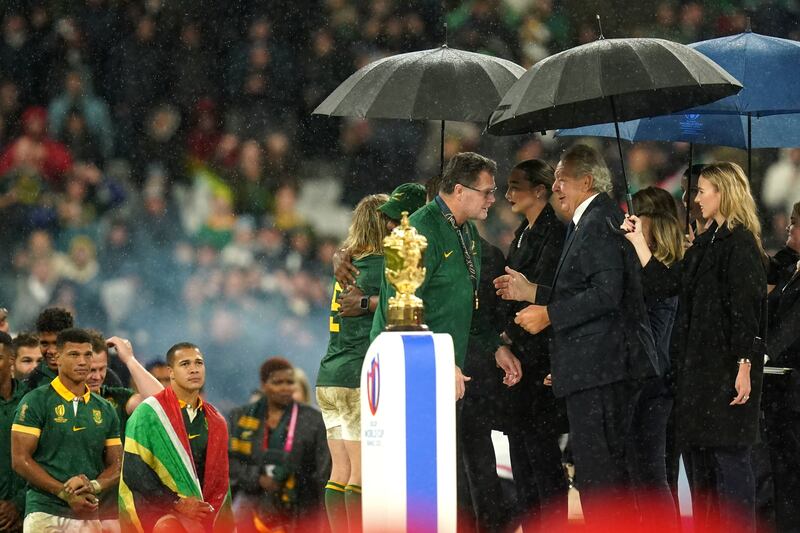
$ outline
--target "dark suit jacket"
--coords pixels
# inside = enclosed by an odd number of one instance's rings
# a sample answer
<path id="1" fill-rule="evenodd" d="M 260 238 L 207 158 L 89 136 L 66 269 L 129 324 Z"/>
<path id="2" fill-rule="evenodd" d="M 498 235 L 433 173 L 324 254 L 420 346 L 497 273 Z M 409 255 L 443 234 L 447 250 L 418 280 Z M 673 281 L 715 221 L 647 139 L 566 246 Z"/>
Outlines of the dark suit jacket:
<path id="1" fill-rule="evenodd" d="M 633 378 L 643 378 L 657 375 L 657 358 L 641 287 L 640 268 L 633 249 L 626 239 L 612 231 L 606 219 L 610 218 L 617 227 L 624 216 L 608 195 L 600 194 L 591 201 L 574 231 L 565 244 L 552 289 L 540 285 L 536 296 L 537 304 L 546 305 L 552 325 L 551 361 L 554 393 L 561 398 L 575 392 Z"/>

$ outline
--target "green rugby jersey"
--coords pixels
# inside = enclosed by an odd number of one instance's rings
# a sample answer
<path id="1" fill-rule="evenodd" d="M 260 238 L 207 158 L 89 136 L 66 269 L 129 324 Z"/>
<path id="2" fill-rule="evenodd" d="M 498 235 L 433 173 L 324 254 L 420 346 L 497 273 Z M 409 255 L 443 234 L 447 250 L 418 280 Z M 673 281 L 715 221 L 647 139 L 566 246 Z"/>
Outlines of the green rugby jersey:
<path id="1" fill-rule="evenodd" d="M 197 407 L 194 411 L 194 418 L 190 417 L 188 406 L 190 405 L 179 399 L 179 402 L 185 426 L 195 468 L 201 487 L 203 486 L 204 478 L 208 439 L 208 423 L 205 416 L 204 403 L 202 399 L 199 399 L 199 403 Z"/>
<path id="2" fill-rule="evenodd" d="M 8 401 L 0 396 L 0 500 L 12 500 L 21 512 L 24 508 L 25 492 L 25 482 L 13 470 L 11 466 L 11 429 L 17 407 L 20 401 L 29 390 L 23 383 L 12 379 L 13 392 Z"/>
<path id="3" fill-rule="evenodd" d="M 475 290 L 467 269 L 461 245 L 455 230 L 445 218 L 441 209 L 435 201 L 431 201 L 409 217 L 409 224 L 427 238 L 427 247 L 423 255 L 423 265 L 426 269 L 425 280 L 415 293 L 424 302 L 424 322 L 433 333 L 449 333 L 453 340 L 456 365 L 463 369 L 471 327 L 473 311 L 475 306 Z M 375 313 L 371 334 L 372 340 L 385 329 L 388 299 L 396 294 L 394 288 L 384 279 L 382 283 L 378 308 Z M 481 270 L 481 245 L 477 228 L 471 220 L 462 224 L 468 238 L 467 244 L 479 280 Z"/>
<path id="4" fill-rule="evenodd" d="M 105 469 L 104 452 L 106 447 L 121 445 L 118 416 L 110 403 L 88 390 L 81 396 L 76 396 L 69 391 L 57 376 L 50 384 L 41 386 L 25 395 L 17 408 L 12 431 L 38 436 L 37 446 L 32 458 L 54 479 L 63 482 L 76 475 L 84 474 L 90 479 L 95 479 Z M 40 512 L 71 518 L 75 517 L 68 504 L 56 496 L 31 486 L 26 495 L 26 515 L 35 512 Z"/>
<path id="5" fill-rule="evenodd" d="M 340 285 L 335 281 L 329 323 L 330 336 L 327 352 L 321 362 L 316 384 L 320 386 L 331 386 L 353 388 L 359 388 L 362 362 L 370 343 L 370 333 L 374 315 L 370 313 L 356 317 L 338 317 L 339 307 L 337 300 L 341 291 Z M 384 275 L 384 260 L 382 255 L 371 255 L 354 261 L 353 265 L 360 271 L 356 279 L 356 284 L 365 296 L 378 295 Z"/>
<path id="6" fill-rule="evenodd" d="M 126 409 L 126 406 L 131 397 L 135 394 L 135 390 L 125 387 L 115 387 L 102 385 L 100 389 L 99 395 L 111 404 L 115 409 L 120 422 L 120 435 L 124 440 L 125 428 L 125 424 L 129 416 Z"/>
<path id="7" fill-rule="evenodd" d="M 133 389 L 122 387 L 114 387 L 102 385 L 99 393 L 101 397 L 110 403 L 116 412 L 120 422 L 120 436 L 124 441 L 125 429 L 125 425 L 129 416 L 126 409 L 126 406 L 129 400 L 135 393 Z M 114 519 L 118 518 L 118 497 L 117 490 L 107 490 L 100 497 L 99 515 L 101 520 Z"/>

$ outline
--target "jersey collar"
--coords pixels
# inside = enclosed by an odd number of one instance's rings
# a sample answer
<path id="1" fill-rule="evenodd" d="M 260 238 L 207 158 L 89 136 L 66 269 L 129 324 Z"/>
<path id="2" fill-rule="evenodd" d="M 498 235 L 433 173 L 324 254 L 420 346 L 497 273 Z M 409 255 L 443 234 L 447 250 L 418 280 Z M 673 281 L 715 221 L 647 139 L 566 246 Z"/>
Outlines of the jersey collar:
<path id="1" fill-rule="evenodd" d="M 67 401 L 71 401 L 78 396 L 72 393 L 61 381 L 59 377 L 52 380 L 51 385 L 56 392 L 63 398 Z M 85 385 L 86 389 L 86 393 L 81 396 L 86 405 L 89 401 L 91 393 L 90 389 Z"/>
<path id="2" fill-rule="evenodd" d="M 204 402 L 203 402 L 202 398 L 198 398 L 198 404 L 196 408 L 194 409 L 197 411 L 201 410 L 204 406 Z M 191 407 L 190 405 L 182 400 L 179 399 L 179 405 L 180 409 L 183 409 L 187 407 Z"/>

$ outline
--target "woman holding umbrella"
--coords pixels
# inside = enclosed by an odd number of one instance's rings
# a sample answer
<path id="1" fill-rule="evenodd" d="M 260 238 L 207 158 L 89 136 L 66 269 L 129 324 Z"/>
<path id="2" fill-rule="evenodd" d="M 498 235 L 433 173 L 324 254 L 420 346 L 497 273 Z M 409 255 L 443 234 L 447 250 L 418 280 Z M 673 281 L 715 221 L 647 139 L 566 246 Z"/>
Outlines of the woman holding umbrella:
<path id="1" fill-rule="evenodd" d="M 692 458 L 692 495 L 695 519 L 704 522 L 717 519 L 710 512 L 718 505 L 721 530 L 751 530 L 754 526 L 755 482 L 750 461 L 751 446 L 757 441 L 766 320 L 766 283 L 765 256 L 760 243 L 760 226 L 747 179 L 742 169 L 734 163 L 722 162 L 706 166 L 699 176 L 697 199 L 703 218 L 711 222 L 706 232 L 696 238 L 683 260 L 669 267 L 654 257 L 643 235 L 641 219 L 631 215 L 623 224 L 642 264 L 646 294 L 656 297 L 679 296 L 679 309 L 672 338 L 672 351 L 676 364 L 676 422 L 679 442 Z"/>

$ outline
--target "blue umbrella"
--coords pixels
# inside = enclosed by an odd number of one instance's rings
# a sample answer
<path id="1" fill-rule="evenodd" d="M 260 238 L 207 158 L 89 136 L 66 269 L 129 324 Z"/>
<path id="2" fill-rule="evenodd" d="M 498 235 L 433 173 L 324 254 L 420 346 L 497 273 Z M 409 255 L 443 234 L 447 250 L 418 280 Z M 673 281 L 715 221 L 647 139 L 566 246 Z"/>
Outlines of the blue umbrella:
<path id="1" fill-rule="evenodd" d="M 632 142 L 641 141 L 688 142 L 686 143 L 728 146 L 742 149 L 755 148 L 800 147 L 800 113 L 790 113 L 777 115 L 755 116 L 704 114 L 693 112 L 686 113 L 628 121 L 619 124 L 621 138 Z M 595 126 L 558 130 L 556 136 L 616 137 L 614 124 L 603 124 Z"/>
<path id="2" fill-rule="evenodd" d="M 800 146 L 800 85 L 793 67 L 800 64 L 800 42 L 757 34 L 749 31 L 740 34 L 694 43 L 689 46 L 709 57 L 742 83 L 744 87 L 739 93 L 681 113 L 619 123 L 619 136 L 630 141 L 672 141 L 729 146 L 748 149 L 748 176 L 751 172 L 751 148 Z M 557 136 L 617 136 L 613 123 L 593 126 L 557 131 Z"/>

